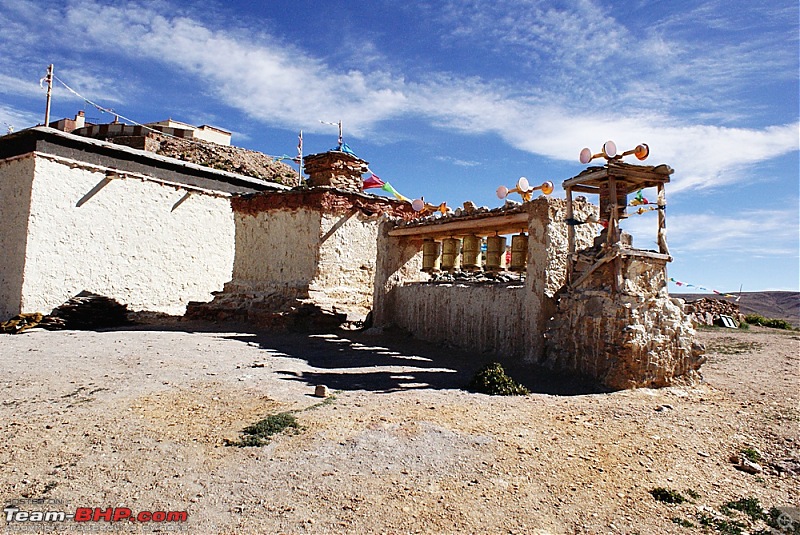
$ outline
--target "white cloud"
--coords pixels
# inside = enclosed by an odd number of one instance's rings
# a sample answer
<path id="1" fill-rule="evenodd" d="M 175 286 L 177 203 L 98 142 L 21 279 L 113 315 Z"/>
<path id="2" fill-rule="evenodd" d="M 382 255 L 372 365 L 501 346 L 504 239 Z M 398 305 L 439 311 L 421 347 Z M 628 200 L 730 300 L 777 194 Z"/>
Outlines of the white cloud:
<path id="1" fill-rule="evenodd" d="M 667 221 L 667 238 L 673 255 L 690 256 L 696 258 L 733 254 L 749 258 L 758 257 L 798 257 L 798 251 L 796 245 L 800 239 L 796 208 L 786 208 L 771 210 L 748 210 L 734 214 L 711 212 L 696 214 L 671 214 L 668 210 Z M 633 215 L 623 222 L 623 228 L 635 236 L 635 246 L 647 248 L 655 242 L 656 230 L 656 218 L 646 213 L 641 216 Z"/>
<path id="2" fill-rule="evenodd" d="M 8 132 L 9 126 L 14 132 L 38 123 L 42 123 L 44 118 L 44 108 L 40 116 L 32 113 L 20 110 L 0 104 L 0 131 L 0 135 L 4 135 Z"/>
<path id="3" fill-rule="evenodd" d="M 708 82 L 727 70 L 735 70 L 744 57 L 750 65 L 752 57 L 745 48 L 735 49 L 745 56 L 725 57 L 730 50 L 711 51 L 693 64 L 682 61 L 698 52 L 688 43 L 665 38 L 674 22 L 664 23 L 664 31 L 646 39 L 640 39 L 591 0 L 575 0 L 571 10 L 557 10 L 544 1 L 503 0 L 494 8 L 483 2 L 452 3 L 443 12 L 458 24 L 452 34 L 457 37 L 491 30 L 489 37 L 501 46 L 515 46 L 555 58 L 547 64 L 561 66 L 555 86 L 527 90 L 501 82 L 429 72 L 424 79 L 413 80 L 370 63 L 371 68 L 342 70 L 268 35 L 240 28 L 220 30 L 192 18 L 170 15 L 166 8 L 128 2 L 111 6 L 87 0 L 70 3 L 63 14 L 68 26 L 82 29 L 80 48 L 95 47 L 107 54 L 122 53 L 135 60 L 156 61 L 175 67 L 177 77 L 191 72 L 220 100 L 270 125 L 324 132 L 319 120 L 343 119 L 349 136 L 364 136 L 387 120 L 399 118 L 422 119 L 439 128 L 472 134 L 493 133 L 516 148 L 557 160 L 575 161 L 583 145 L 597 150 L 605 139 L 614 139 L 622 150 L 646 141 L 652 149 L 651 163 L 669 162 L 677 168 L 671 191 L 712 187 L 744 179 L 744 168 L 798 149 L 799 122 L 756 128 L 718 126 L 674 117 L 668 110 L 675 101 L 689 96 L 702 107 L 703 98 L 688 94 L 706 82 L 715 90 L 726 80 Z M 79 80 L 89 93 L 100 93 L 102 87 L 113 87 L 110 81 L 88 75 Z M 642 55 L 657 66 L 643 69 L 643 76 L 630 76 Z M 598 95 L 587 96 L 587 85 L 601 96 L 608 89 L 610 106 L 597 106 Z M 664 86 L 686 79 L 686 86 L 679 90 Z M 604 57 L 614 59 L 606 72 L 601 69 Z M 635 100 L 630 106 L 619 106 L 619 97 Z M 644 102 L 664 102 L 653 107 L 636 106 Z M 70 39 L 63 39 L 62 46 L 71 46 Z M 750 75 L 754 67 L 740 67 Z"/>

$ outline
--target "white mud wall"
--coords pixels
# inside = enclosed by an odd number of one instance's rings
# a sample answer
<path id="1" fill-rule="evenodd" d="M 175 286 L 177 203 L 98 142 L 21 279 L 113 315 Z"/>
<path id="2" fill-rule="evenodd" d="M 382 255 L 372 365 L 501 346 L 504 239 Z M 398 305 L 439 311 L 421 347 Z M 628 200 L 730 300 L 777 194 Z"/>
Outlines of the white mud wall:
<path id="1" fill-rule="evenodd" d="M 234 254 L 234 221 L 228 198 L 189 191 L 183 188 L 131 177 L 107 179 L 104 169 L 37 154 L 32 191 L 22 298 L 22 310 L 48 312 L 74 295 L 84 290 L 114 298 L 133 309 L 182 314 L 188 301 L 209 301 L 231 276 Z"/>
<path id="2" fill-rule="evenodd" d="M 0 161 L 0 224 L 2 228 L 0 232 L 0 321 L 4 321 L 21 312 L 23 275 L 27 237 L 28 220 L 34 164 L 33 155 L 26 157 Z"/>

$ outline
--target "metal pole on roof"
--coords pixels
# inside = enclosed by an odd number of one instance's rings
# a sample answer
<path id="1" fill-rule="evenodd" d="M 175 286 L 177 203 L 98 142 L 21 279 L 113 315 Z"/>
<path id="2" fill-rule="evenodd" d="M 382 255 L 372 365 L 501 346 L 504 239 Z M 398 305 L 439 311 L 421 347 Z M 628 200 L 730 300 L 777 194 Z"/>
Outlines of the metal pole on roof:
<path id="1" fill-rule="evenodd" d="M 342 120 L 340 119 L 338 123 L 339 135 L 338 141 L 339 149 L 340 150 L 342 149 L 343 145 L 343 133 Z"/>
<path id="2" fill-rule="evenodd" d="M 298 176 L 301 184 L 303 180 L 303 133 L 301 129 L 299 134 L 298 151 L 298 161 L 299 165 Z"/>
<path id="3" fill-rule="evenodd" d="M 47 78 L 48 85 L 47 87 L 46 106 L 44 126 L 49 126 L 50 120 L 51 99 L 53 82 L 53 77 L 54 65 L 50 64 L 48 69 Z"/>

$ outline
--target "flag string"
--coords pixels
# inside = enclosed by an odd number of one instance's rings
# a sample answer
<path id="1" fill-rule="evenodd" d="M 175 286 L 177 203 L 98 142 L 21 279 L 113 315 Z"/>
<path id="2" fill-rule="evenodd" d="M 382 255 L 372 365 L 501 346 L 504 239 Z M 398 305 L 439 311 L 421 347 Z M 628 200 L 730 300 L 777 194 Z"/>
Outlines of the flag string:
<path id="1" fill-rule="evenodd" d="M 703 286 L 693 284 L 677 280 L 671 277 L 670 276 L 669 281 L 680 287 L 693 288 L 704 291 L 708 291 L 712 292 L 717 295 L 725 297 L 732 297 L 736 298 L 736 301 L 739 301 L 739 296 L 733 295 L 735 294 L 724 293 L 714 289 L 710 289 Z"/>

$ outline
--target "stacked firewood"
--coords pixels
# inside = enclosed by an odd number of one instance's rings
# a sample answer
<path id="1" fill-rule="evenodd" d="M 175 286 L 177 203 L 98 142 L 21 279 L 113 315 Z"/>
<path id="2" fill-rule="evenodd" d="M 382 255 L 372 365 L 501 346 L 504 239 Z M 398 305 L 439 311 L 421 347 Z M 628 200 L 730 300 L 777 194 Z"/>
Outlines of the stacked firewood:
<path id="1" fill-rule="evenodd" d="M 33 313 L 21 314 L 5 322 L 0 323 L 0 332 L 12 334 L 17 334 L 31 328 L 38 327 L 51 330 L 67 329 L 74 330 L 89 330 L 119 326 L 129 323 L 127 305 L 123 305 L 111 298 L 87 292 L 82 292 L 56 308 L 48 316 L 41 313 Z"/>

